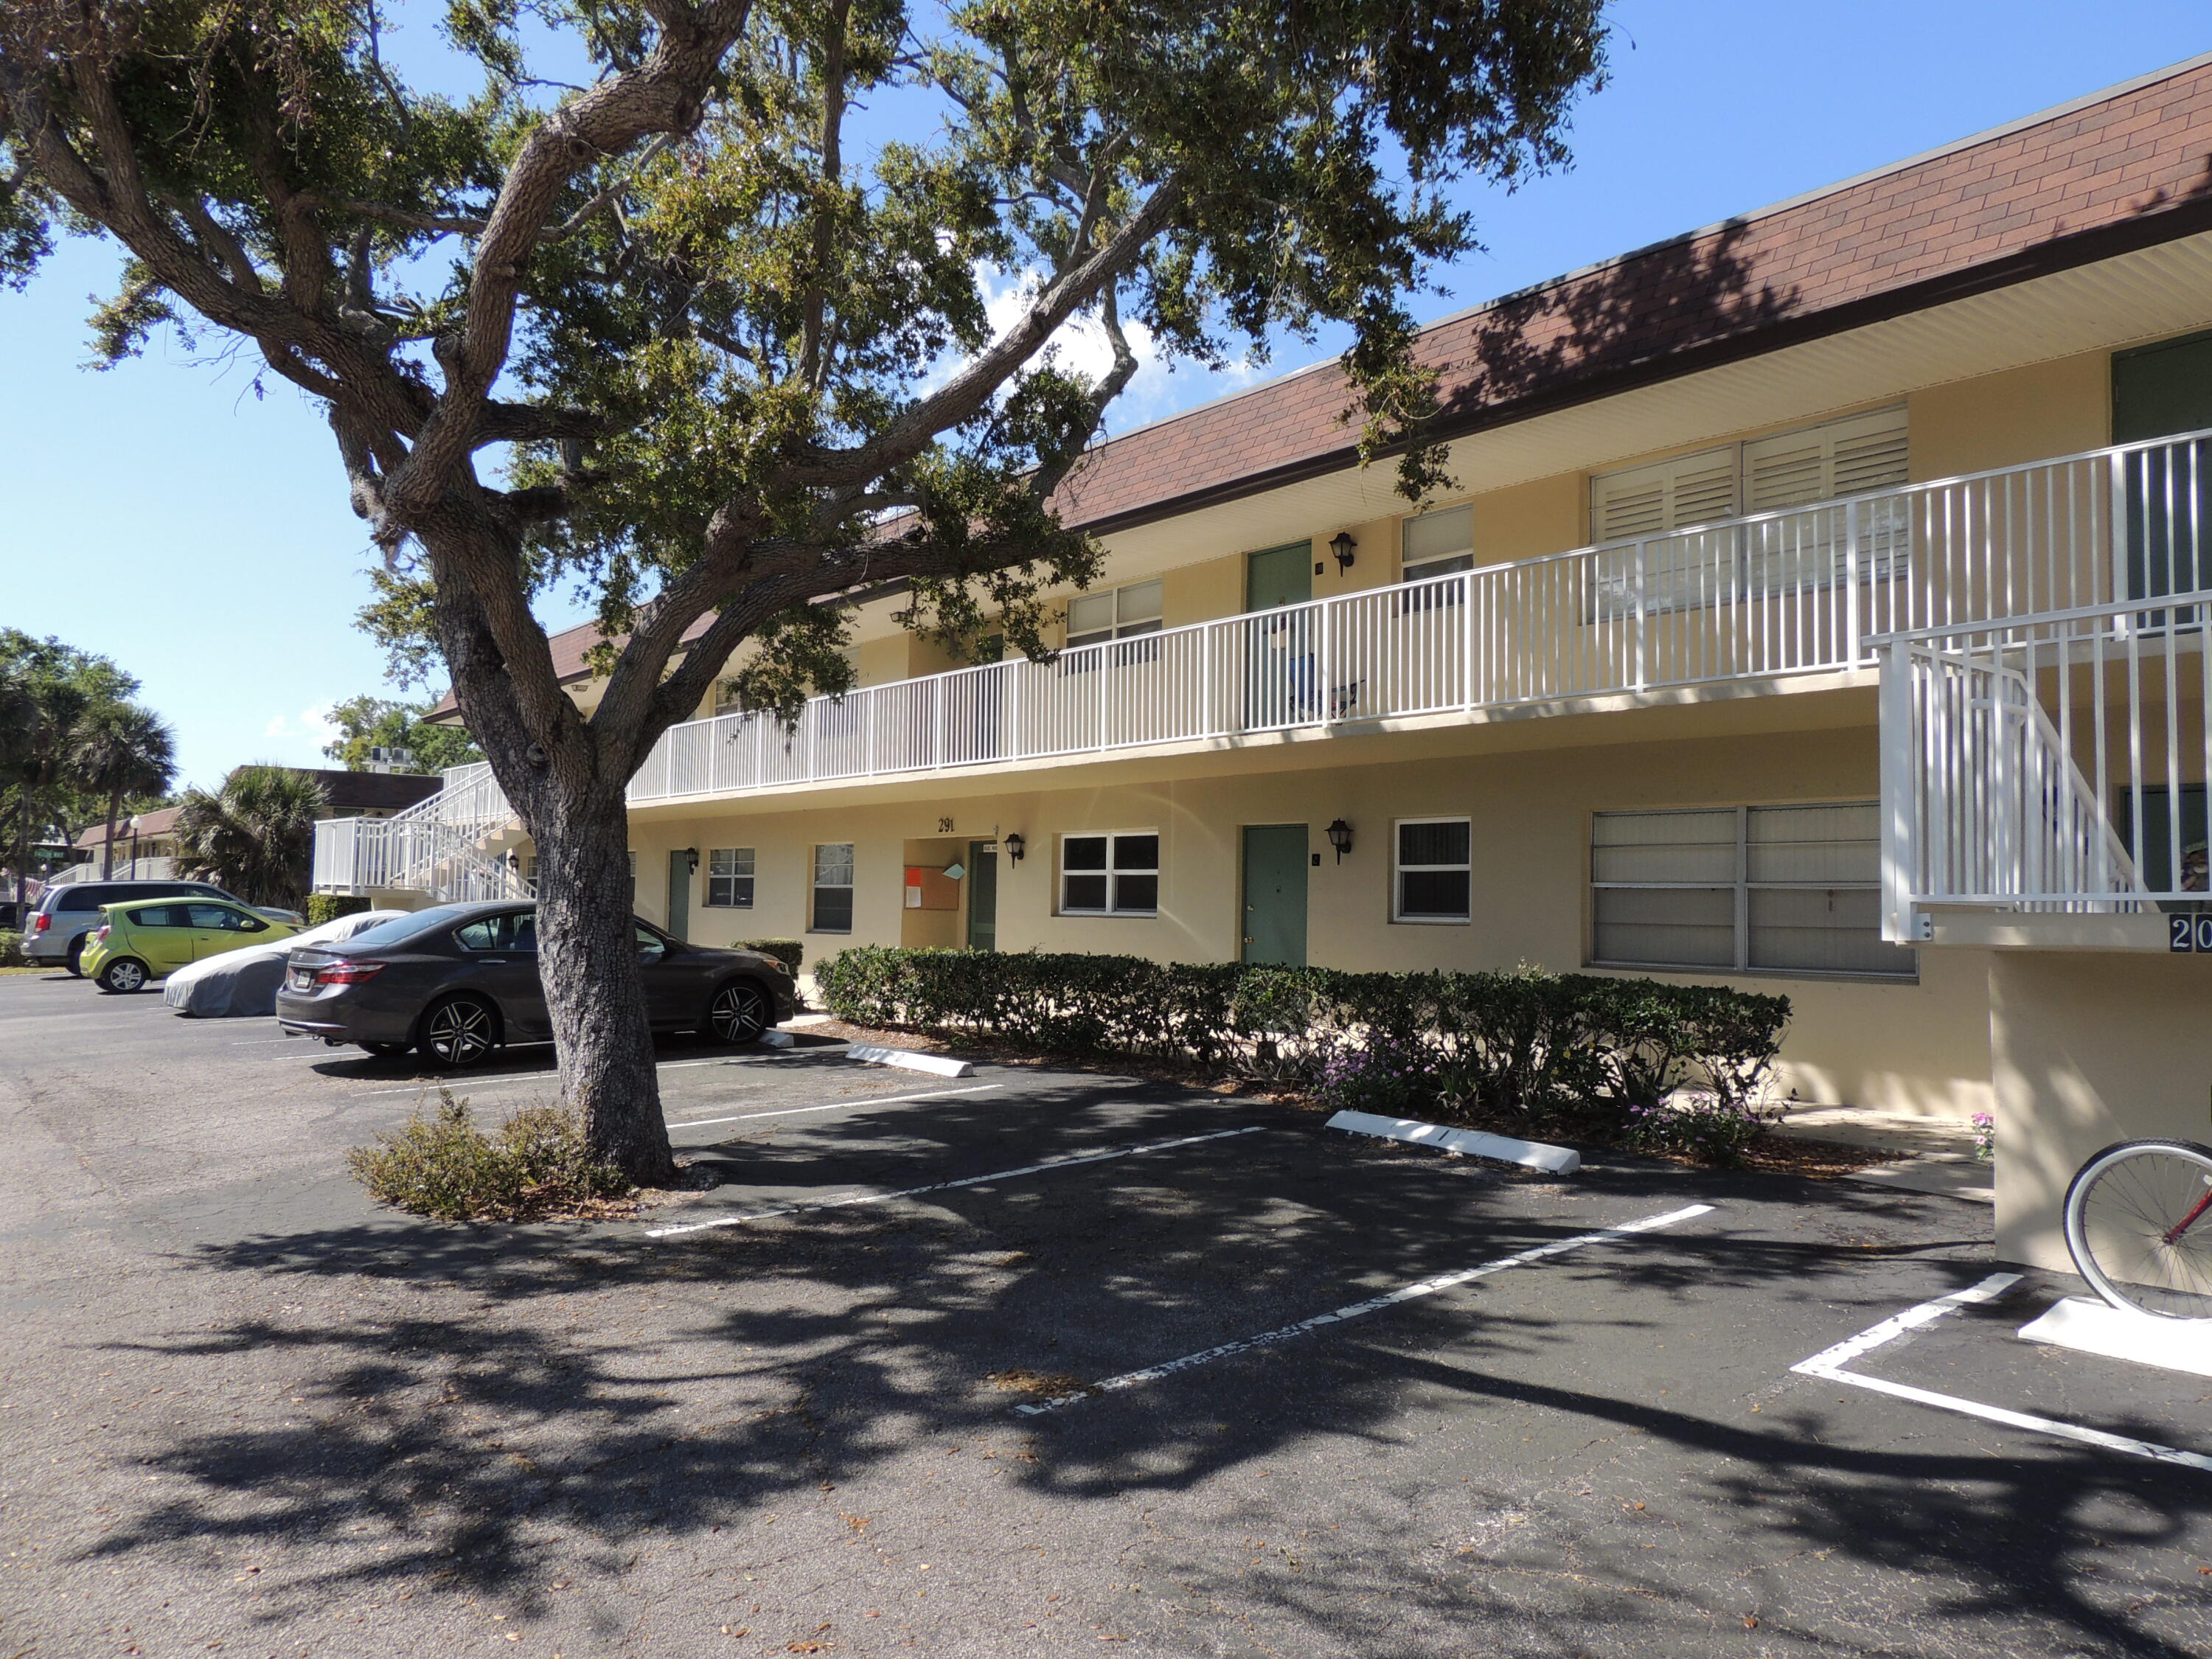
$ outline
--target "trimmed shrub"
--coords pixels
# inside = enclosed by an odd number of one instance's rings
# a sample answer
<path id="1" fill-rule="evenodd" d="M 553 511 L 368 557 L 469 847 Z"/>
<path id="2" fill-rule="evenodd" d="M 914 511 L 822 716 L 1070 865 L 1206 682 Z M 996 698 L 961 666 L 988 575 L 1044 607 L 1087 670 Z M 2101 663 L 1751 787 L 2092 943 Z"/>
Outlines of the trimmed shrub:
<path id="1" fill-rule="evenodd" d="M 0 967 L 13 967 L 27 965 L 27 960 L 21 949 L 21 936 L 19 932 L 0 932 Z"/>
<path id="2" fill-rule="evenodd" d="M 320 927 L 345 916 L 368 911 L 371 907 L 371 900 L 365 896 L 310 893 L 305 901 L 304 912 L 308 927 Z"/>
<path id="3" fill-rule="evenodd" d="M 736 940 L 734 948 L 755 951 L 781 962 L 794 975 L 799 972 L 803 959 L 803 942 L 798 939 L 785 937 Z"/>
<path id="4" fill-rule="evenodd" d="M 347 1154 L 348 1167 L 375 1199 L 395 1207 L 441 1219 L 520 1221 L 565 1212 L 590 1212 L 629 1196 L 635 1190 L 622 1174 L 589 1154 L 580 1115 L 567 1108 L 545 1104 L 523 1108 L 489 1136 L 474 1124 L 468 1101 L 441 1085 L 435 1113 L 416 1112 L 404 1127 Z"/>
<path id="5" fill-rule="evenodd" d="M 1345 1048 L 1322 1062 L 1313 1086 L 1316 1096 L 1326 1109 L 1364 1112 L 1388 1117 L 1406 1117 L 1432 1109 L 1439 1096 L 1439 1075 L 1434 1058 L 1424 1049 Z"/>
<path id="6" fill-rule="evenodd" d="M 1342 1105 L 1355 1093 L 1462 1115 L 1543 1117 L 1597 1111 L 1625 1125 L 1636 1109 L 1655 1107 L 1686 1088 L 1748 1114 L 1770 1079 L 1790 1008 L 1787 999 L 1717 987 L 1522 969 L 1512 972 L 1351 973 L 1323 969 L 1158 963 L 1133 957 L 914 950 L 862 945 L 817 963 L 816 977 L 830 1012 L 853 1023 L 988 1037 L 1038 1052 L 1133 1056 L 1312 1084 Z"/>
<path id="7" fill-rule="evenodd" d="M 1758 1111 L 1742 1103 L 1714 1097 L 1693 1097 L 1680 1101 L 1630 1107 L 1624 1139 L 1630 1147 L 1641 1151 L 1687 1155 L 1713 1165 L 1731 1166 L 1741 1163 L 1745 1151 L 1760 1132 L 1764 1122 Z"/>

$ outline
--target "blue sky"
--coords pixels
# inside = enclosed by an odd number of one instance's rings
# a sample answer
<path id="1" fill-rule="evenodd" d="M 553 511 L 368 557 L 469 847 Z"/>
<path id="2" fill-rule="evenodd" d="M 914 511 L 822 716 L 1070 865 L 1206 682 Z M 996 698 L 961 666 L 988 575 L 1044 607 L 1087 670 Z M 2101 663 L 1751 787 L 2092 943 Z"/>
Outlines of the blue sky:
<path id="1" fill-rule="evenodd" d="M 143 696 L 178 727 L 185 780 L 206 785 L 251 759 L 315 763 L 329 703 L 382 685 L 380 653 L 352 625 L 371 557 L 321 418 L 309 403 L 280 384 L 257 398 L 249 367 L 159 341 L 139 360 L 104 374 L 84 370 L 87 295 L 110 288 L 115 256 L 94 244 L 66 246 L 26 295 L 0 294 L 0 623 L 108 654 L 144 682 Z M 1612 84 L 1577 112 L 1573 171 L 1475 201 L 1486 251 L 1439 275 L 1449 294 L 1422 298 L 1416 313 L 1433 317 L 1644 243 L 1799 193 L 2212 49 L 2212 11 L 2197 0 L 2107 0 L 2095 4 L 2010 0 L 1869 0 L 1820 8 L 1724 0 L 1631 0 L 1616 7 Z M 1115 413 L 1119 428 L 1158 417 L 1237 385 L 1187 370 L 1146 374 Z M 1318 354 L 1298 348 L 1278 355 L 1267 373 L 1298 368 Z"/>

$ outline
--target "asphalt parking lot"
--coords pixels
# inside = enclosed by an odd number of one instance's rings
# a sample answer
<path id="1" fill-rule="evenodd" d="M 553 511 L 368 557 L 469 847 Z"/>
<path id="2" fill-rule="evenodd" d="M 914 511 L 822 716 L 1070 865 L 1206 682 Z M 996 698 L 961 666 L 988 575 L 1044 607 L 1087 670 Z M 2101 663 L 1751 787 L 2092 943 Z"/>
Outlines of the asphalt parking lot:
<path id="1" fill-rule="evenodd" d="M 12 1131 L 0 1185 L 8 1345 L 0 1359 L 0 1655 L 526 1653 L 1362 1655 L 2199 1655 L 2212 1648 L 2212 1473 L 1883 1391 L 1850 1377 L 2181 1451 L 2212 1455 L 2212 1383 L 2019 1342 L 2012 1333 L 2069 1285 L 2031 1276 L 1810 1373 L 1792 1369 L 1899 1315 L 1991 1279 L 1987 1209 L 1942 1197 L 1603 1157 L 1563 1182 L 1328 1133 L 1311 1115 L 1108 1075 L 985 1066 L 957 1080 L 857 1066 L 832 1047 L 776 1055 L 667 1043 L 662 1079 L 678 1146 L 717 1164 L 723 1184 L 605 1225 L 460 1229 L 377 1211 L 343 1173 L 343 1151 L 402 1121 L 424 1092 L 417 1067 L 277 1037 L 267 1021 L 177 1021 L 155 996 L 111 1000 L 66 979 L 0 978 L 0 1101 Z M 487 1114 L 550 1095 L 545 1060 L 525 1054 L 459 1085 Z"/>

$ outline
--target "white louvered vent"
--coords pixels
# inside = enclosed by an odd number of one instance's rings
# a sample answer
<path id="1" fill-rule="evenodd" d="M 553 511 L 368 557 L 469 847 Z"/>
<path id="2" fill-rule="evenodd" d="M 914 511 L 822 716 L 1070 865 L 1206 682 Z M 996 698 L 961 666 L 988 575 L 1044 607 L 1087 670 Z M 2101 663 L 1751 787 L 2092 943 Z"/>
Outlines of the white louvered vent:
<path id="1" fill-rule="evenodd" d="M 1893 487 L 1908 481 L 1908 450 L 1905 409 L 1897 406 L 1747 443 L 1742 451 L 1747 496 L 1751 512 L 1777 510 L 1844 495 Z"/>
<path id="2" fill-rule="evenodd" d="M 1658 533 L 1678 527 L 1733 516 L 1736 513 L 1737 453 L 1734 446 L 1592 478 L 1592 530 L 1595 542 L 1606 543 Z"/>

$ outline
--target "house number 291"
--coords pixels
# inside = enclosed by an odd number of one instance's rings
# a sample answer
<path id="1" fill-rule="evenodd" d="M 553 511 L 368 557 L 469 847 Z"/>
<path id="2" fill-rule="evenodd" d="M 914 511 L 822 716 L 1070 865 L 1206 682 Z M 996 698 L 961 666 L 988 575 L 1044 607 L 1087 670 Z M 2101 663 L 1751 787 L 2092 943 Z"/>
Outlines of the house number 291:
<path id="1" fill-rule="evenodd" d="M 952 834 L 955 827 L 955 819 L 950 817 L 940 817 L 938 821 L 938 831 L 941 834 Z"/>

